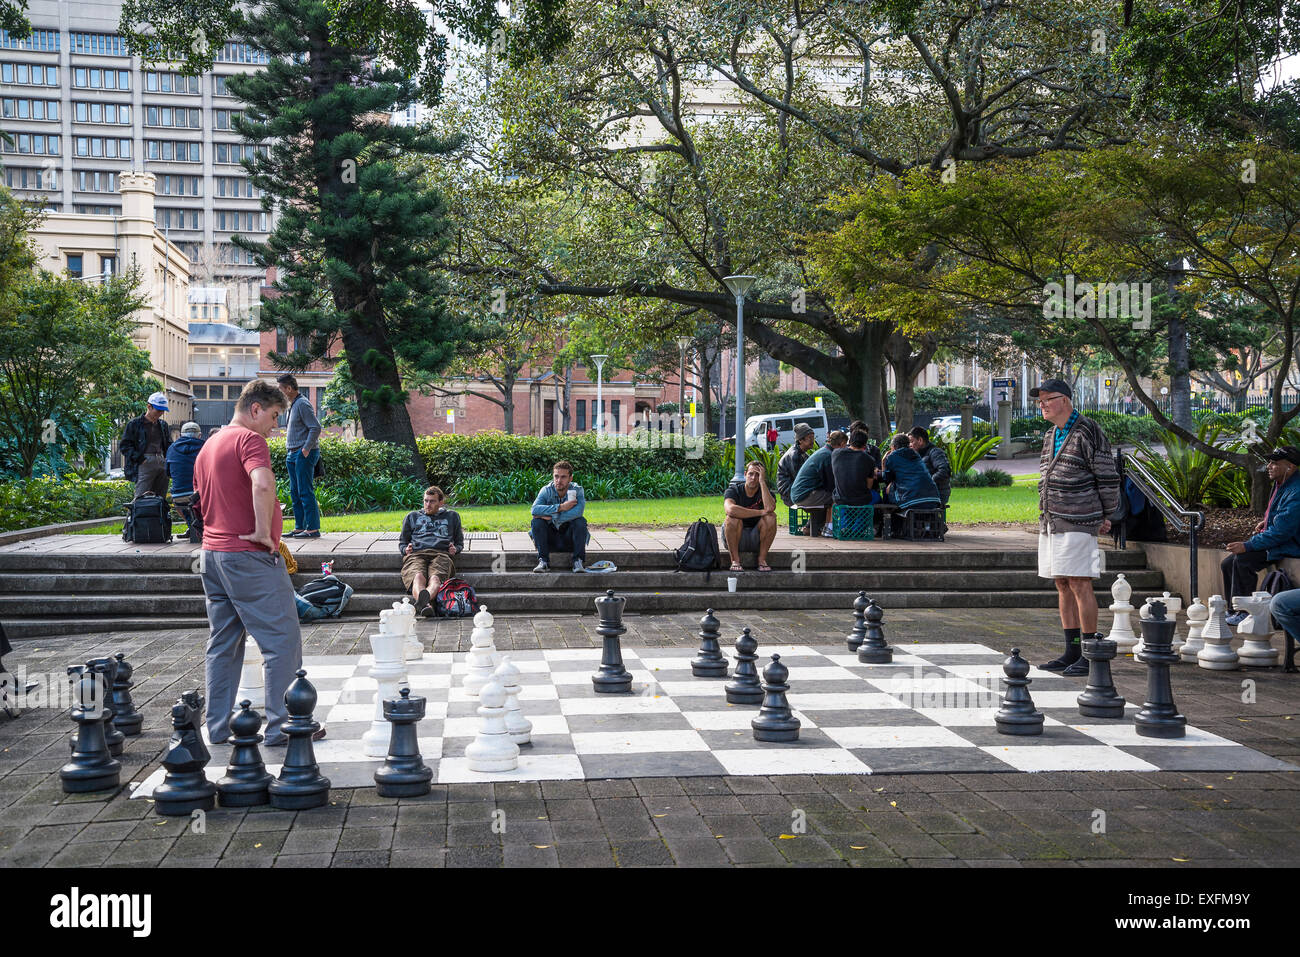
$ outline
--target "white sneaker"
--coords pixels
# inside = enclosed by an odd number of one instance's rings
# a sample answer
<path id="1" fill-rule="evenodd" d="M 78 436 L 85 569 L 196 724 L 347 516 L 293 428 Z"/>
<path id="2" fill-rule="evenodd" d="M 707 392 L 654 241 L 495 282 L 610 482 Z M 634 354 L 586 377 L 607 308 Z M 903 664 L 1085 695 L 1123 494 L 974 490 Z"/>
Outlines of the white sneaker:
<path id="1" fill-rule="evenodd" d="M 539 561 L 532 571 L 536 573 L 541 572 L 548 572 L 550 569 L 549 564 L 545 561 Z"/>
<path id="2" fill-rule="evenodd" d="M 582 559 L 574 559 L 572 566 L 572 571 L 575 573 L 581 573 L 585 571 Z"/>
<path id="3" fill-rule="evenodd" d="M 830 523 L 826 523 L 823 527 L 821 537 L 834 538 L 833 529 L 832 525 Z"/>

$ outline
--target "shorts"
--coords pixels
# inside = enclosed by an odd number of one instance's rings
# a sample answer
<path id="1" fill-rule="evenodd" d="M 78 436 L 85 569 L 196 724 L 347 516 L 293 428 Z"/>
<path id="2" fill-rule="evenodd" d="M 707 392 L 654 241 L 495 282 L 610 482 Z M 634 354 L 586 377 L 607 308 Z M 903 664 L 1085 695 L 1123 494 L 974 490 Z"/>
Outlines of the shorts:
<path id="1" fill-rule="evenodd" d="M 435 576 L 442 582 L 453 576 L 454 568 L 451 556 L 441 551 L 427 549 L 404 555 L 401 570 L 401 576 L 405 590 L 409 592 L 414 584 L 417 574 L 422 574 L 427 582 Z"/>
<path id="2" fill-rule="evenodd" d="M 794 507 L 804 509 L 827 507 L 833 504 L 833 494 L 830 490 L 822 489 L 816 489 L 808 494 L 801 500 L 794 503 Z"/>
<path id="3" fill-rule="evenodd" d="M 1097 536 L 1086 532 L 1049 533 L 1040 530 L 1038 542 L 1038 576 L 1042 578 L 1069 577 L 1100 578 L 1100 555 Z"/>

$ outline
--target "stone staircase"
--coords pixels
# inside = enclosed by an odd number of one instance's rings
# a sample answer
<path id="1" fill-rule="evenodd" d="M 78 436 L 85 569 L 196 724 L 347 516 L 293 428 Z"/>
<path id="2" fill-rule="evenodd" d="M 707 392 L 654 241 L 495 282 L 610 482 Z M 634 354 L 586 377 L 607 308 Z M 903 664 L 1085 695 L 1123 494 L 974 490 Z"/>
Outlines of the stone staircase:
<path id="1" fill-rule="evenodd" d="M 1028 549 L 958 549 L 935 543 L 869 551 L 800 551 L 779 545 L 769 553 L 774 572 L 744 571 L 735 594 L 727 591 L 728 572 L 678 573 L 668 550 L 604 550 L 590 557 L 612 560 L 619 570 L 613 574 L 531 573 L 535 557 L 522 551 L 492 553 L 470 550 L 457 558 L 457 573 L 471 583 L 493 613 L 543 615 L 594 613 L 593 599 L 610 587 L 628 599 L 627 614 L 701 612 L 706 608 L 771 610 L 850 605 L 860 589 L 887 608 L 1055 608 L 1056 588 L 1036 575 L 1036 553 Z M 123 630 L 205 628 L 203 587 L 193 568 L 195 556 L 170 546 L 164 551 L 108 555 L 62 551 L 0 552 L 0 618 L 10 639 Z M 294 577 L 296 588 L 319 575 L 319 559 L 332 558 L 334 572 L 355 590 L 344 620 L 372 619 L 402 595 L 396 555 L 386 551 L 298 556 L 302 572 Z M 1106 551 L 1105 570 L 1096 588 L 1100 606 L 1108 606 L 1115 574 L 1123 571 L 1138 596 L 1161 592 L 1164 575 L 1149 569 L 1142 550 Z M 567 554 L 555 553 L 552 567 L 568 568 Z"/>

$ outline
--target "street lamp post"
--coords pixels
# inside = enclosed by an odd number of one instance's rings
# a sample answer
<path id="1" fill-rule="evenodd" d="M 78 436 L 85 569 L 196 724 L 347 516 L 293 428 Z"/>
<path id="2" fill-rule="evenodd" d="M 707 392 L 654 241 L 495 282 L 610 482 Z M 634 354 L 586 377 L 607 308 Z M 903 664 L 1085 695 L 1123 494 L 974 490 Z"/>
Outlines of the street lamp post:
<path id="1" fill-rule="evenodd" d="M 679 376 L 679 397 L 678 420 L 682 427 L 683 432 L 686 419 L 685 398 L 685 360 L 686 352 L 692 341 L 691 337 L 681 336 L 676 341 L 681 351 L 681 362 Z"/>
<path id="2" fill-rule="evenodd" d="M 597 406 L 596 423 L 598 440 L 603 435 L 604 427 L 604 411 L 602 391 L 602 380 L 603 366 L 604 362 L 608 360 L 609 356 L 604 354 L 590 356 L 597 364 L 598 373 L 597 394 Z"/>
<path id="3" fill-rule="evenodd" d="M 756 276 L 746 275 L 731 275 L 724 277 L 723 281 L 735 297 L 737 313 L 736 330 L 736 409 L 734 417 L 735 421 L 735 471 L 732 481 L 743 481 L 745 464 L 744 407 L 745 382 L 743 312 L 745 294 L 756 280 Z M 725 415 L 725 395 L 723 402 Z"/>

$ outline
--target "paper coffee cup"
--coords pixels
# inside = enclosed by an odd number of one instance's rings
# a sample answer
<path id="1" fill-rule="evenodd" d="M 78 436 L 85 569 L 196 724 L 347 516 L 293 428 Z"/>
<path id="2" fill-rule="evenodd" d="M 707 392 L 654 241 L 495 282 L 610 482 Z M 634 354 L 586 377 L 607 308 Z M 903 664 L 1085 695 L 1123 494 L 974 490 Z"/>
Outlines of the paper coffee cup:
<path id="1" fill-rule="evenodd" d="M 576 501 L 576 489 L 571 488 L 567 490 L 567 501 Z"/>
<path id="2" fill-rule="evenodd" d="M 727 579 L 728 591 L 733 593 L 737 591 L 738 581 L 738 577 L 728 577 Z"/>

